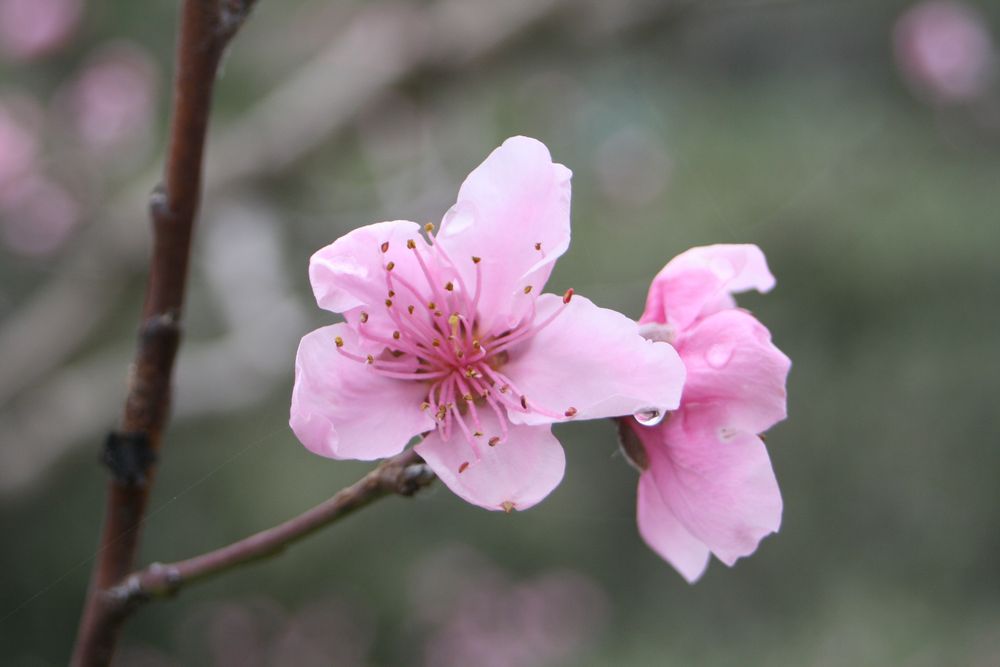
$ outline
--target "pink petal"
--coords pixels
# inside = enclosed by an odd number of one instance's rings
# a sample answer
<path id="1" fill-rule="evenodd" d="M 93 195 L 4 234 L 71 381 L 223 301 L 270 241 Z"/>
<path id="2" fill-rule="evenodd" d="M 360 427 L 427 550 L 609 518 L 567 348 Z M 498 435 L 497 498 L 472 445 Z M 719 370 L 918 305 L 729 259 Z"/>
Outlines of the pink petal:
<path id="1" fill-rule="evenodd" d="M 430 433 L 415 449 L 448 487 L 456 494 L 468 502 L 492 510 L 524 510 L 540 502 L 558 485 L 564 475 L 565 459 L 562 447 L 548 426 L 509 426 L 508 440 L 492 447 L 487 444 L 490 438 L 503 435 L 497 420 L 490 411 L 479 411 L 484 435 L 477 442 L 481 456 L 477 457 L 470 443 L 460 435 L 454 435 L 447 441 L 442 440 L 438 431 Z"/>
<path id="2" fill-rule="evenodd" d="M 709 549 L 683 526 L 663 499 L 652 475 L 647 471 L 640 476 L 637 501 L 637 520 L 639 531 L 645 542 L 658 554 L 679 571 L 689 583 L 693 583 L 699 579 L 707 567 L 710 555 Z"/>
<path id="3" fill-rule="evenodd" d="M 456 204 L 444 218 L 436 241 L 448 252 L 471 292 L 476 282 L 476 268 L 470 258 L 481 257 L 482 292 L 479 304 L 480 328 L 486 332 L 508 328 L 516 324 L 527 311 L 536 295 L 540 294 L 556 260 L 568 248 L 570 237 L 570 171 L 562 165 L 553 163 L 548 149 L 539 141 L 525 137 L 512 137 L 495 150 L 467 177 L 460 190 Z M 528 285 L 533 289 L 527 294 L 523 291 Z"/>
<path id="4" fill-rule="evenodd" d="M 653 280 L 641 322 L 667 322 L 683 330 L 697 319 L 736 305 L 730 295 L 754 289 L 765 293 L 774 287 L 775 280 L 768 268 L 762 251 L 754 244 L 720 244 L 689 249 L 669 262 Z"/>
<path id="5" fill-rule="evenodd" d="M 636 425 L 635 430 L 646 449 L 650 467 L 645 474 L 651 475 L 664 502 L 677 519 L 691 535 L 703 543 L 724 563 L 731 565 L 739 558 L 753 553 L 761 539 L 779 528 L 782 510 L 781 496 L 765 446 L 758 436 L 745 432 L 730 432 L 720 425 L 724 417 L 715 406 L 694 405 L 684 407 L 659 426 L 647 428 Z"/>
<path id="6" fill-rule="evenodd" d="M 786 380 L 791 364 L 790 359 L 772 344 L 768 330 L 747 312 L 734 309 L 716 313 L 698 322 L 677 340 L 677 349 L 687 370 L 683 403 L 716 403 L 725 415 L 725 428 L 760 434 L 786 417 Z"/>
<path id="7" fill-rule="evenodd" d="M 419 407 L 428 390 L 423 383 L 390 379 L 377 374 L 371 366 L 348 359 L 337 352 L 334 340 L 338 336 L 343 338 L 346 350 L 364 354 L 358 337 L 348 324 L 336 324 L 310 332 L 301 340 L 296 359 L 295 382 L 291 405 L 290 426 L 305 447 L 313 452 L 330 458 L 371 460 L 393 455 L 401 451 L 412 437 L 434 428 L 434 420 Z"/>
<path id="8" fill-rule="evenodd" d="M 420 233 L 420 226 L 413 222 L 399 220 L 369 225 L 355 229 L 315 253 L 310 259 L 309 276 L 318 305 L 327 310 L 347 315 L 348 321 L 353 321 L 363 309 L 372 316 L 372 326 L 383 323 L 382 329 L 392 329 L 393 325 L 385 313 L 385 301 L 388 291 L 385 268 L 390 261 L 395 265 L 394 274 L 401 276 L 419 289 L 426 289 L 426 282 L 414 255 L 414 251 L 407 248 L 407 242 L 412 239 L 426 256 L 426 243 Z M 383 244 L 388 244 L 386 253 L 382 251 Z"/>
<path id="9" fill-rule="evenodd" d="M 574 296 L 569 304 L 564 305 L 561 297 L 547 294 L 538 298 L 536 322 L 544 322 L 555 310 L 565 308 L 552 322 L 524 343 L 511 349 L 509 362 L 500 369 L 528 399 L 528 413 L 510 411 L 510 418 L 517 423 L 536 424 L 569 419 L 589 419 L 632 414 L 652 409 L 663 412 L 677 408 L 685 376 L 684 367 L 674 348 L 667 343 L 647 341 L 639 335 L 637 324 L 616 311 L 600 308 L 584 297 Z M 552 418 L 530 410 L 532 405 L 556 414 Z"/>

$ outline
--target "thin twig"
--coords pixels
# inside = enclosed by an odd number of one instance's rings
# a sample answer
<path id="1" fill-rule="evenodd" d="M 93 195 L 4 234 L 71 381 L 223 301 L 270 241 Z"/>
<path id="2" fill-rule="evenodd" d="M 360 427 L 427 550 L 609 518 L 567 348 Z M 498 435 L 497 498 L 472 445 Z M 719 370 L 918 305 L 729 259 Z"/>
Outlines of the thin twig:
<path id="1" fill-rule="evenodd" d="M 247 564 L 276 555 L 298 541 L 383 497 L 390 495 L 411 496 L 434 481 L 435 475 L 412 449 L 385 461 L 358 481 L 342 490 L 326 501 L 283 523 L 213 551 L 178 562 L 165 564 L 157 563 L 131 575 L 105 593 L 109 605 L 123 615 L 132 612 L 140 605 L 153 599 L 175 594 L 183 587 Z"/>
<path id="2" fill-rule="evenodd" d="M 104 592 L 132 569 L 139 542 L 139 527 L 147 505 L 155 467 L 155 457 L 169 408 L 172 371 L 180 337 L 180 320 L 184 297 L 193 225 L 200 201 L 203 154 L 216 71 L 224 49 L 250 10 L 254 0 L 185 0 L 182 6 L 169 143 L 163 186 L 157 189 L 149 201 L 153 227 L 153 243 L 146 297 L 140 327 L 138 345 L 119 431 L 108 438 L 105 458 L 114 473 L 109 483 L 99 555 L 94 567 L 71 664 L 85 666 L 110 664 L 124 616 L 106 602 Z"/>

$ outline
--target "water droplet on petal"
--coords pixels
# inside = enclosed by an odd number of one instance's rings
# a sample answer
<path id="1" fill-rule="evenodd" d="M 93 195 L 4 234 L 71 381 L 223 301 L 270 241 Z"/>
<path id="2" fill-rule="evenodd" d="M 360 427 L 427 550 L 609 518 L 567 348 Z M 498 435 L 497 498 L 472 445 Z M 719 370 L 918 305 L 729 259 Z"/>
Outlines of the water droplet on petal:
<path id="1" fill-rule="evenodd" d="M 646 408 L 636 412 L 633 415 L 637 422 L 644 426 L 654 426 L 662 422 L 665 415 L 665 411 L 655 408 Z"/>
<path id="2" fill-rule="evenodd" d="M 729 362 L 733 355 L 734 350 L 732 344 L 715 344 L 708 349 L 705 356 L 707 363 L 714 368 L 718 369 L 724 366 Z"/>

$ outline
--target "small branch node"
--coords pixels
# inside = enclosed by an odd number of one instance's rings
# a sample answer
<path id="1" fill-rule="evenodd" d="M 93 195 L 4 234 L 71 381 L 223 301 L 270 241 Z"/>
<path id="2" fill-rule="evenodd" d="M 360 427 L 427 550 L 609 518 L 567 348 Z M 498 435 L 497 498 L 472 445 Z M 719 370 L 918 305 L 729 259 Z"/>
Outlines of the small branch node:
<path id="1" fill-rule="evenodd" d="M 101 458 L 101 462 L 111 471 L 113 477 L 119 485 L 135 488 L 145 486 L 148 480 L 149 472 L 156 460 L 156 454 L 150 445 L 150 441 L 146 433 L 140 432 L 128 433 L 116 431 L 111 431 L 107 436 Z"/>

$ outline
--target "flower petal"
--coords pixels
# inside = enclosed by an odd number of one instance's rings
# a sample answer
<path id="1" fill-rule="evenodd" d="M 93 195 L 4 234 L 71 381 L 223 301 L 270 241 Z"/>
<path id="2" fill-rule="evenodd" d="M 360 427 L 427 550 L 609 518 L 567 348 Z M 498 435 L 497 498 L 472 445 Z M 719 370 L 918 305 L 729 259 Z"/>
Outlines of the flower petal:
<path id="1" fill-rule="evenodd" d="M 768 330 L 748 312 L 734 309 L 716 313 L 698 322 L 677 341 L 677 349 L 687 370 L 683 403 L 716 403 L 725 414 L 725 428 L 760 434 L 786 417 L 786 379 L 792 362 L 772 343 Z"/>
<path id="2" fill-rule="evenodd" d="M 509 426 L 508 440 L 492 447 L 487 444 L 490 438 L 502 435 L 496 416 L 487 411 L 481 411 L 480 415 L 484 434 L 479 445 L 481 456 L 477 458 L 470 444 L 460 435 L 454 435 L 447 441 L 442 440 L 438 430 L 429 434 L 415 448 L 437 475 L 454 493 L 470 503 L 492 510 L 524 510 L 541 501 L 558 485 L 564 475 L 565 459 L 562 447 L 548 426 Z"/>
<path id="3" fill-rule="evenodd" d="M 710 551 L 703 543 L 689 533 L 662 498 L 652 475 L 645 471 L 640 477 L 638 488 L 637 505 L 637 520 L 639 531 L 645 542 L 658 554 L 667 561 L 690 583 L 697 581 L 705 571 L 710 557 Z"/>
<path id="4" fill-rule="evenodd" d="M 542 323 L 557 309 L 566 308 L 554 320 L 525 342 L 510 349 L 510 361 L 500 369 L 528 399 L 529 411 L 524 413 L 511 411 L 510 418 L 515 423 L 536 424 L 573 419 L 589 419 L 625 415 L 653 409 L 663 412 L 677 408 L 685 378 L 684 367 L 674 348 L 667 343 L 647 341 L 639 335 L 637 324 L 616 311 L 600 308 L 584 297 L 576 296 L 566 305 L 559 296 L 547 294 L 538 298 L 535 322 Z M 551 418 L 530 410 L 532 405 L 557 415 Z"/>
<path id="5" fill-rule="evenodd" d="M 692 248 L 672 259 L 653 280 L 641 322 L 666 322 L 683 330 L 698 318 L 736 305 L 730 295 L 752 289 L 762 292 L 770 291 L 775 286 L 775 279 L 768 269 L 765 257 L 758 246 L 751 244 L 721 244 Z"/>
<path id="6" fill-rule="evenodd" d="M 763 537 L 778 530 L 781 520 L 782 500 L 766 449 L 759 437 L 748 432 L 732 433 L 719 426 L 722 416 L 716 406 L 684 406 L 660 426 L 646 428 L 636 425 L 635 430 L 646 449 L 650 466 L 646 473 L 651 475 L 662 498 L 672 513 L 691 535 L 702 542 L 724 563 L 731 565 L 739 558 L 753 553 Z"/>
<path id="7" fill-rule="evenodd" d="M 444 217 L 436 242 L 444 248 L 472 292 L 477 279 L 477 269 L 471 258 L 481 258 L 482 288 L 479 304 L 480 328 L 484 333 L 498 331 L 515 325 L 528 310 L 534 297 L 540 294 L 556 260 L 568 248 L 570 237 L 571 172 L 561 164 L 553 163 L 548 149 L 539 141 L 525 137 L 511 137 L 495 150 L 467 178 L 461 188 L 455 205 Z"/>
<path id="8" fill-rule="evenodd" d="M 316 330 L 304 336 L 297 351 L 295 379 L 291 405 L 290 424 L 296 435 L 306 448 L 317 454 L 331 458 L 371 460 L 393 455 L 401 451 L 411 438 L 434 427 L 433 418 L 419 408 L 428 390 L 423 383 L 386 378 L 376 373 L 372 367 L 349 359 L 337 352 L 335 339 L 338 335 L 344 340 L 345 349 L 358 353 L 362 348 L 357 335 L 349 325 L 341 323 Z"/>

